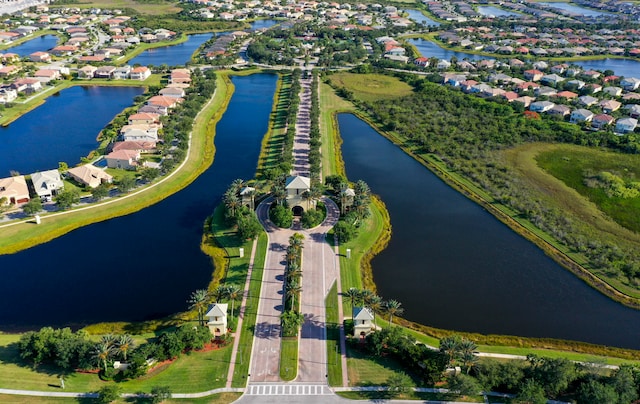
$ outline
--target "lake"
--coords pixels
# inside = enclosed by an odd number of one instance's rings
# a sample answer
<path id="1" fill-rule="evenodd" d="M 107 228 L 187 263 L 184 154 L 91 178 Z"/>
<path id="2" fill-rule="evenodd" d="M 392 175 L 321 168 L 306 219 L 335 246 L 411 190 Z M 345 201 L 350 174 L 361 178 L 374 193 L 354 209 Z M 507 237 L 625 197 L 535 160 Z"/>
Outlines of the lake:
<path id="1" fill-rule="evenodd" d="M 612 70 L 614 74 L 620 76 L 640 78 L 640 61 L 636 60 L 622 59 L 603 59 L 601 60 L 594 60 L 575 62 L 571 62 L 571 63 L 579 66 L 586 70 L 590 69 L 603 71 L 606 70 Z"/>
<path id="2" fill-rule="evenodd" d="M 408 14 L 408 18 L 419 24 L 427 26 L 440 26 L 440 23 L 428 17 L 418 10 L 412 9 L 407 9 L 403 11 Z"/>
<path id="3" fill-rule="evenodd" d="M 4 53 L 16 53 L 22 57 L 27 56 L 35 52 L 42 51 L 47 51 L 55 47 L 58 41 L 58 37 L 54 35 L 43 35 L 45 36 L 40 36 L 28 41 L 5 50 Z"/>
<path id="4" fill-rule="evenodd" d="M 606 12 L 593 9 L 584 8 L 577 5 L 573 3 L 561 2 L 540 2 L 536 4 L 543 5 L 549 7 L 555 8 L 570 12 L 576 15 L 581 15 L 589 17 L 596 17 L 606 15 L 614 15 L 614 14 Z"/>
<path id="5" fill-rule="evenodd" d="M 237 178 L 249 179 L 254 177 L 262 139 L 267 130 L 277 76 L 264 74 L 233 78 L 235 92 L 228 109 L 217 126 L 215 159 L 212 165 L 188 187 L 156 204 L 136 213 L 80 228 L 49 242 L 15 254 L 0 256 L 0 330 L 17 331 L 39 328 L 46 325 L 79 327 L 91 323 L 106 321 L 133 321 L 157 318 L 187 309 L 187 300 L 192 291 L 207 287 L 213 272 L 211 259 L 200 251 L 203 221 L 211 213 L 230 183 Z"/>
<path id="6" fill-rule="evenodd" d="M 492 16 L 497 18 L 506 17 L 519 17 L 522 15 L 515 12 L 509 11 L 493 6 L 478 6 L 477 11 L 481 14 L 485 16 L 491 17 Z"/>
<path id="7" fill-rule="evenodd" d="M 188 35 L 187 41 L 179 44 L 149 49 L 132 59 L 127 63 L 131 65 L 138 64 L 145 66 L 151 65 L 158 66 L 165 64 L 169 66 L 178 66 L 183 65 L 190 60 L 192 56 L 201 45 L 213 37 L 227 34 L 231 31 L 211 34 L 213 33 L 205 33 Z M 264 20 L 257 20 L 251 23 L 251 30 L 271 27 L 279 22 L 278 21 L 270 19 Z"/>
<path id="8" fill-rule="evenodd" d="M 125 108 L 131 106 L 135 97 L 143 93 L 144 89 L 140 87 L 117 87 L 75 86 L 63 90 L 47 99 L 44 104 L 16 120 L 6 127 L 0 127 L 0 177 L 7 177 L 12 170 L 26 175 L 37 171 L 57 168 L 59 162 L 65 162 L 72 166 L 80 162 L 80 158 L 98 147 L 97 135 L 113 118 Z"/>
<path id="9" fill-rule="evenodd" d="M 440 328 L 488 334 L 505 334 L 522 336 L 560 338 L 636 349 L 640 349 L 640 313 L 612 301 L 591 288 L 557 264 L 531 243 L 518 235 L 479 206 L 447 185 L 427 169 L 353 115 L 341 114 L 337 117 L 343 143 L 342 152 L 349 181 L 364 180 L 385 203 L 391 217 L 392 235 L 389 246 L 372 260 L 372 267 L 378 294 L 385 299 L 398 299 L 405 309 L 404 318 L 423 324 Z"/>
<path id="10" fill-rule="evenodd" d="M 494 59 L 486 56 L 448 50 L 443 48 L 431 41 L 420 38 L 407 39 L 409 43 L 415 46 L 421 55 L 429 58 L 434 57 L 441 59 L 449 60 L 454 57 L 461 61 L 465 59 L 472 61 L 476 61 L 488 59 Z"/>

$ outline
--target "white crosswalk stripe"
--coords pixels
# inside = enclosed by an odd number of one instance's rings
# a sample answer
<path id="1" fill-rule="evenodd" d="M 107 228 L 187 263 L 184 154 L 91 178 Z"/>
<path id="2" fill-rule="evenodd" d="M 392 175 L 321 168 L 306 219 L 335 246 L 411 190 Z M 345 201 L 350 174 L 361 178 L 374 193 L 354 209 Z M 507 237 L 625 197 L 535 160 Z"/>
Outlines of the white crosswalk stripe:
<path id="1" fill-rule="evenodd" d="M 276 384 L 272 385 L 249 385 L 244 394 L 251 395 L 305 395 L 309 396 L 322 395 L 328 395 L 333 394 L 326 385 L 312 385 L 290 384 Z"/>

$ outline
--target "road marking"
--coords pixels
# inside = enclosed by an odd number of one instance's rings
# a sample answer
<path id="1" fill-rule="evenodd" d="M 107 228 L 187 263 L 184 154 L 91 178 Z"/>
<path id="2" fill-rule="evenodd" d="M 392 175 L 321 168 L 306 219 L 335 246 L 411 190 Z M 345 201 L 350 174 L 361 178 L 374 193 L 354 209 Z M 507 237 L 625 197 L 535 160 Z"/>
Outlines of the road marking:
<path id="1" fill-rule="evenodd" d="M 284 396 L 295 395 L 306 396 L 329 395 L 333 394 L 326 385 L 297 385 L 276 384 L 272 385 L 250 385 L 244 394 L 251 395 L 269 395 Z"/>

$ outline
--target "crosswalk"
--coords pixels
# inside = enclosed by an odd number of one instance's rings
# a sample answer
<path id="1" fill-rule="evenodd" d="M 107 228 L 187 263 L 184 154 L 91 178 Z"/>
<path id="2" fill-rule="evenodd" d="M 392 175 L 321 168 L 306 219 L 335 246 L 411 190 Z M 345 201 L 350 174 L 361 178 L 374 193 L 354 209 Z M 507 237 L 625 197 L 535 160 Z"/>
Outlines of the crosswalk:
<path id="1" fill-rule="evenodd" d="M 321 395 L 328 395 L 333 394 L 326 385 L 315 385 L 293 384 L 268 384 L 266 385 L 249 385 L 244 393 L 247 395 L 258 395 L 262 396 L 267 395 L 314 395 L 312 396 Z"/>

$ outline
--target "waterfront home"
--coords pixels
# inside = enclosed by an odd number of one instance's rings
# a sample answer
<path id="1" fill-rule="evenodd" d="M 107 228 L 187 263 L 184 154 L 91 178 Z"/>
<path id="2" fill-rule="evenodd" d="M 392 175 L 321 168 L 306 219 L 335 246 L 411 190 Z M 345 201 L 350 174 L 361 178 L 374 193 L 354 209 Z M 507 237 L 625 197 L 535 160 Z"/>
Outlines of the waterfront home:
<path id="1" fill-rule="evenodd" d="M 612 124 L 615 120 L 613 117 L 607 114 L 598 114 L 593 117 L 591 127 L 600 129 L 607 126 Z"/>
<path id="2" fill-rule="evenodd" d="M 604 113 L 609 114 L 617 110 L 621 107 L 621 103 L 615 100 L 603 100 L 598 104 L 602 109 Z"/>
<path id="3" fill-rule="evenodd" d="M 148 67 L 144 66 L 140 66 L 132 69 L 130 74 L 130 78 L 133 80 L 138 80 L 143 81 L 147 79 L 147 78 L 151 76 L 151 71 Z"/>
<path id="4" fill-rule="evenodd" d="M 615 132 L 617 133 L 624 134 L 633 132 L 636 128 L 638 124 L 638 120 L 635 118 L 626 117 L 618 120 L 615 127 Z"/>
<path id="5" fill-rule="evenodd" d="M 25 177 L 21 175 L 19 176 L 14 176 L 0 179 L 0 203 L 4 206 L 13 205 L 18 206 L 26 203 L 30 201 L 30 196 Z"/>
<path id="6" fill-rule="evenodd" d="M 570 120 L 571 123 L 577 123 L 588 122 L 592 120 L 594 116 L 594 115 L 591 111 L 584 109 L 577 109 L 571 113 Z"/>
<path id="7" fill-rule="evenodd" d="M 16 90 L 9 87 L 2 87 L 4 88 L 0 88 L 0 104 L 3 104 L 14 101 L 17 97 L 17 92 Z"/>
<path id="8" fill-rule="evenodd" d="M 287 194 L 286 199 L 290 207 L 293 208 L 295 213 L 301 213 L 303 202 L 308 209 L 310 208 L 309 201 L 304 199 L 302 195 L 311 190 L 311 182 L 310 178 L 302 176 L 290 176 L 286 178 L 285 187 Z"/>
<path id="9" fill-rule="evenodd" d="M 46 63 L 50 63 L 51 61 L 51 56 L 49 53 L 40 51 L 39 52 L 35 52 L 29 55 L 29 57 L 30 61 L 35 62 Z"/>
<path id="10" fill-rule="evenodd" d="M 113 181 L 113 177 L 101 169 L 90 164 L 86 164 L 78 167 L 70 168 L 67 172 L 69 176 L 80 184 L 95 188 L 103 183 L 110 183 Z"/>
<path id="11" fill-rule="evenodd" d="M 140 157 L 140 152 L 135 150 L 125 150 L 120 150 L 114 151 L 105 156 L 107 163 L 107 167 L 111 168 L 115 168 L 129 170 L 134 170 L 138 164 Z"/>
<path id="12" fill-rule="evenodd" d="M 87 65 L 80 68 L 78 70 L 78 78 L 92 79 L 93 78 L 96 71 L 97 71 L 97 67 L 91 65 Z"/>
<path id="13" fill-rule="evenodd" d="M 159 91 L 159 95 L 172 98 L 183 98 L 185 95 L 185 90 L 181 88 L 171 87 L 165 87 Z"/>
<path id="14" fill-rule="evenodd" d="M 49 202 L 53 200 L 53 197 L 57 195 L 59 191 L 63 189 L 64 185 L 59 172 L 56 168 L 48 171 L 38 172 L 31 174 L 31 179 L 36 193 L 40 198 L 42 202 Z"/>
<path id="15" fill-rule="evenodd" d="M 127 65 L 116 68 L 113 72 L 112 75 L 113 80 L 114 79 L 129 79 L 130 77 L 131 70 L 131 66 Z"/>
<path id="16" fill-rule="evenodd" d="M 129 125 L 144 124 L 150 124 L 159 123 L 160 118 L 160 114 L 148 113 L 137 113 L 129 116 L 128 121 Z"/>
<path id="17" fill-rule="evenodd" d="M 419 57 L 414 60 L 414 64 L 421 67 L 428 67 L 430 62 L 428 58 L 424 57 Z"/>
<path id="18" fill-rule="evenodd" d="M 116 142 L 111 145 L 111 151 L 127 150 L 131 150 L 141 152 L 139 153 L 146 152 L 152 152 L 156 150 L 156 142 L 148 141 L 119 141 L 121 142 Z"/>
<path id="19" fill-rule="evenodd" d="M 211 333 L 215 337 L 219 337 L 225 335 L 227 332 L 228 327 L 227 322 L 227 316 L 228 304 L 224 303 L 215 303 L 209 307 L 209 309 L 205 315 L 207 319 L 207 325 Z"/>
<path id="20" fill-rule="evenodd" d="M 21 70 L 21 66 L 9 65 L 0 68 L 0 77 L 8 77 L 16 74 Z"/>
<path id="21" fill-rule="evenodd" d="M 640 79 L 632 77 L 628 78 L 623 78 L 620 82 L 620 84 L 624 90 L 629 91 L 633 91 L 637 90 L 640 86 Z"/>
<path id="22" fill-rule="evenodd" d="M 23 92 L 29 94 L 36 92 L 42 89 L 41 83 L 38 79 L 34 78 L 22 78 L 14 81 L 11 85 L 19 94 Z"/>
<path id="23" fill-rule="evenodd" d="M 49 51 L 52 54 L 56 56 L 62 57 L 63 56 L 70 56 L 77 52 L 79 48 L 77 46 L 69 45 L 60 45 L 55 47 Z"/>
<path id="24" fill-rule="evenodd" d="M 38 79 L 41 83 L 47 83 L 51 81 L 56 80 L 60 78 L 60 74 L 59 71 L 47 69 L 40 69 L 34 73 L 34 78 Z"/>
<path id="25" fill-rule="evenodd" d="M 94 74 L 94 78 L 109 79 L 115 78 L 113 77 L 116 67 L 114 66 L 101 66 L 96 70 Z"/>
<path id="26" fill-rule="evenodd" d="M 552 102 L 548 101 L 536 101 L 538 102 L 534 102 L 529 105 L 529 110 L 533 112 L 544 112 L 548 111 L 556 105 Z"/>
<path id="27" fill-rule="evenodd" d="M 373 322 L 374 316 L 370 309 L 366 307 L 355 307 L 353 311 L 354 337 L 364 338 L 374 330 L 374 326 Z"/>
<path id="28" fill-rule="evenodd" d="M 134 125 L 127 125 L 123 126 L 120 132 L 124 141 L 152 142 L 158 142 L 158 132 L 159 126 L 155 124 L 136 124 Z"/>
<path id="29" fill-rule="evenodd" d="M 191 83 L 190 71 L 187 69 L 174 69 L 173 71 L 172 69 L 170 76 L 169 83 Z"/>
<path id="30" fill-rule="evenodd" d="M 147 101 L 147 105 L 153 106 L 161 108 L 165 111 L 164 114 L 165 116 L 169 110 L 173 108 L 184 100 L 181 98 L 175 98 L 158 95 L 152 97 Z"/>

